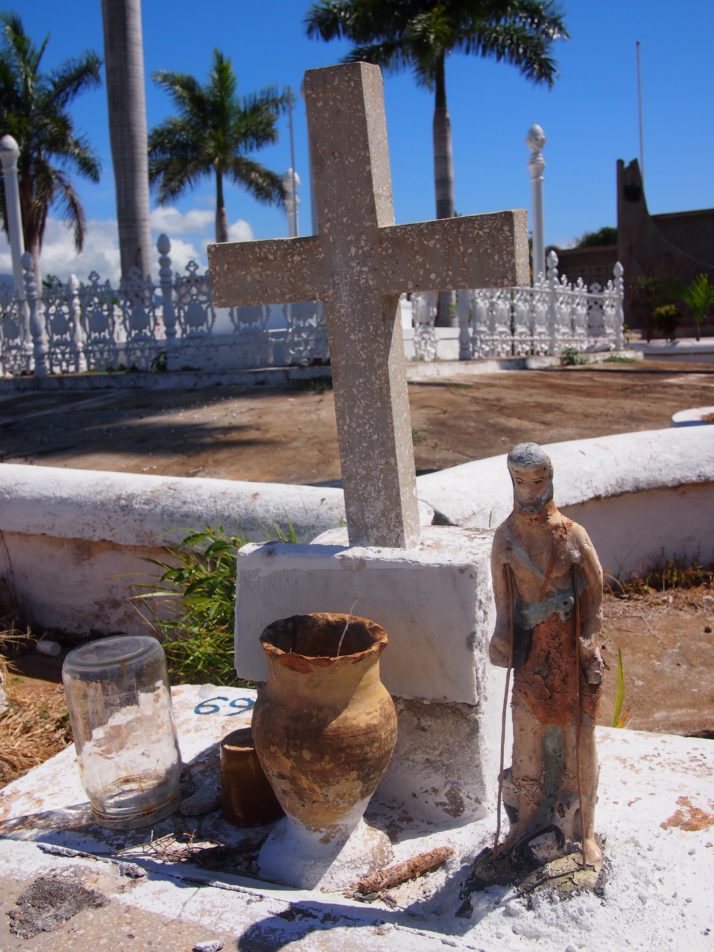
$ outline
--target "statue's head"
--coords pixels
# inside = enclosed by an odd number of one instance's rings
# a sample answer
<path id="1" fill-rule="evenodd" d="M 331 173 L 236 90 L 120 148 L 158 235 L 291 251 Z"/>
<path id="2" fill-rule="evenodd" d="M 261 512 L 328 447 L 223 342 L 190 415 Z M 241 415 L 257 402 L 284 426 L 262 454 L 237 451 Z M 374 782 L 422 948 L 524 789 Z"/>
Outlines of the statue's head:
<path id="1" fill-rule="evenodd" d="M 508 454 L 507 463 L 514 489 L 514 509 L 518 512 L 527 515 L 535 515 L 545 508 L 553 499 L 553 469 L 551 459 L 538 444 L 530 442 L 516 445 Z"/>

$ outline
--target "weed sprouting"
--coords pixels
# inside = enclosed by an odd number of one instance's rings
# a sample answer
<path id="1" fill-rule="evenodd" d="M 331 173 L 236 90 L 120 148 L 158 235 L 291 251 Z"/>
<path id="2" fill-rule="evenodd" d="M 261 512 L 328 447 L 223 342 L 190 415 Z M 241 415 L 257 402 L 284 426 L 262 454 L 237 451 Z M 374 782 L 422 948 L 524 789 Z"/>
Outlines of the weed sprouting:
<path id="1" fill-rule="evenodd" d="M 653 590 L 663 592 L 673 589 L 683 589 L 703 586 L 714 589 L 714 566 L 702 564 L 696 561 L 672 558 L 646 572 L 634 574 L 623 580 L 610 576 L 606 585 L 616 597 L 625 598 L 646 594 Z"/>
<path id="2" fill-rule="evenodd" d="M 637 358 L 620 354 L 613 354 L 604 359 L 604 363 L 631 364 L 637 363 Z"/>
<path id="3" fill-rule="evenodd" d="M 574 346 L 566 346 L 562 351 L 560 357 L 560 362 L 561 366 L 581 366 L 587 364 L 587 360 Z"/>
<path id="4" fill-rule="evenodd" d="M 617 648 L 617 684 L 615 704 L 612 721 L 612 727 L 617 728 L 625 728 L 630 720 L 630 713 L 629 708 L 624 708 L 624 697 L 625 693 L 624 678 L 624 671 L 622 655 L 622 650 L 619 645 Z"/>
<path id="5" fill-rule="evenodd" d="M 212 683 L 226 685 L 249 683 L 237 678 L 234 667 L 234 617 L 236 598 L 237 552 L 248 541 L 244 536 L 227 534 L 222 528 L 208 528 L 191 532 L 175 546 L 166 547 L 166 560 L 148 559 L 150 563 L 162 569 L 158 582 L 138 587 L 144 590 L 134 596 L 134 605 L 155 634 L 162 642 L 172 683 Z M 290 522 L 285 528 L 274 522 L 267 535 L 280 542 L 295 543 L 299 541 L 295 528 Z"/>

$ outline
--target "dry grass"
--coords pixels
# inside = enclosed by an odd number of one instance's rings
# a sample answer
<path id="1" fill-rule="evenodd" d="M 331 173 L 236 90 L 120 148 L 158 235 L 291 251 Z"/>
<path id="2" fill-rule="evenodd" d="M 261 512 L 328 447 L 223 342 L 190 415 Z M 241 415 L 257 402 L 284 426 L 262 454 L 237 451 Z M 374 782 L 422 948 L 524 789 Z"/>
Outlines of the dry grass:
<path id="1" fill-rule="evenodd" d="M 0 682 L 4 683 L 8 704 L 7 708 L 0 716 L 0 789 L 66 747 L 72 740 L 64 692 L 61 685 L 52 686 L 42 690 L 28 690 L 25 679 L 14 676 L 12 665 L 0 653 Z M 9 648 L 13 642 L 28 637 L 19 632 L 2 632 L 0 636 L 0 650 Z"/>

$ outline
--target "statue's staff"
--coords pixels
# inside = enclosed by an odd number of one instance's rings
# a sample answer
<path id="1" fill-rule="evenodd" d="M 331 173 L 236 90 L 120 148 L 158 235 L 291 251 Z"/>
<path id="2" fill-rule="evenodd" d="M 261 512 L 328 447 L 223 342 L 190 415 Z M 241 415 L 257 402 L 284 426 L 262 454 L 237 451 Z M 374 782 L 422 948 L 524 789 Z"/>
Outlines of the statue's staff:
<path id="1" fill-rule="evenodd" d="M 586 867 L 585 852 L 585 822 L 583 808 L 583 798 L 581 773 L 580 740 L 582 715 L 581 676 L 581 633 L 580 600 L 577 584 L 578 580 L 577 576 L 578 568 L 576 563 L 572 565 L 572 578 L 574 598 L 575 618 L 575 655 L 577 712 L 575 744 L 576 776 L 579 802 L 581 833 L 581 850 L 582 866 Z"/>
<path id="2" fill-rule="evenodd" d="M 501 813 L 503 790 L 505 750 L 505 732 L 511 673 L 513 665 L 514 645 L 514 586 L 512 572 L 510 565 L 505 565 L 508 590 L 509 608 L 509 653 L 501 721 L 500 758 L 498 781 L 497 808 L 497 819 L 494 845 L 494 849 L 497 848 L 500 836 L 501 822 Z"/>

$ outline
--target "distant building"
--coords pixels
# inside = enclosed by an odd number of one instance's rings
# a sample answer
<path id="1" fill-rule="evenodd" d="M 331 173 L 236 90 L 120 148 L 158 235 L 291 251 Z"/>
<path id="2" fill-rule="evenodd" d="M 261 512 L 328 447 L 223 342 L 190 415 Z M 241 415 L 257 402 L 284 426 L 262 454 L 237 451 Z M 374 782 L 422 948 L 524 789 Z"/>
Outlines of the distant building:
<path id="1" fill-rule="evenodd" d="M 635 323 L 628 307 L 628 288 L 639 277 L 658 277 L 684 288 L 697 274 L 706 273 L 714 284 L 714 209 L 707 209 L 651 215 L 648 210 L 638 161 L 634 160 L 626 166 L 623 160 L 617 160 L 617 245 L 558 250 L 559 270 L 572 281 L 581 276 L 586 284 L 607 282 L 617 259 L 623 264 L 626 290 L 625 309 L 626 320 L 631 324 Z"/>

